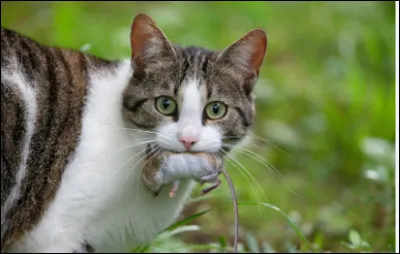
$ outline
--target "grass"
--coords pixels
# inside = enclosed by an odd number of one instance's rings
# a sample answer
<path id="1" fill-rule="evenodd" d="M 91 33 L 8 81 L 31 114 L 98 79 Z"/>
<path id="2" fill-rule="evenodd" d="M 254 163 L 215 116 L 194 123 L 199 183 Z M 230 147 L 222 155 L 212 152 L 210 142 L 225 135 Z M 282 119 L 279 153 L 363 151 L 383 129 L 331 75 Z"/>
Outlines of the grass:
<path id="1" fill-rule="evenodd" d="M 213 49 L 222 49 L 251 29 L 264 26 L 269 38 L 267 56 L 255 92 L 257 96 L 257 120 L 253 131 L 257 136 L 247 150 L 237 153 L 236 158 L 243 167 L 235 161 L 227 165 L 237 190 L 239 203 L 255 202 L 259 205 L 241 205 L 239 209 L 242 252 L 294 252 L 316 250 L 337 252 L 346 251 L 363 251 L 394 252 L 395 244 L 394 188 L 395 94 L 394 62 L 395 58 L 395 11 L 394 2 L 156 2 L 111 2 L 2 2 L 1 15 L 2 25 L 30 36 L 43 43 L 84 50 L 90 53 L 110 59 L 130 56 L 128 35 L 133 16 L 139 12 L 145 12 L 151 15 L 172 41 L 184 45 L 195 44 Z M 226 251 L 231 244 L 233 228 L 233 211 L 226 182 L 211 195 L 188 204 L 181 218 L 190 218 L 168 233 L 164 232 L 148 247 L 147 251 L 163 252 Z M 210 208 L 214 209 L 197 217 L 189 216 Z M 243 168 L 247 169 L 253 177 L 244 172 Z"/>

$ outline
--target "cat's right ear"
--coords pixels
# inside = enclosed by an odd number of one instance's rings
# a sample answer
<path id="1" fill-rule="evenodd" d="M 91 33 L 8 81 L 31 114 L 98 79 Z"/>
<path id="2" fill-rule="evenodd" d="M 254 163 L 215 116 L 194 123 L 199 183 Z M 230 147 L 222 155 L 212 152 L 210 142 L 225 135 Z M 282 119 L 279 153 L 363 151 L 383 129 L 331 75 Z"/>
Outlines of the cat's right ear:
<path id="1" fill-rule="evenodd" d="M 161 61 L 166 58 L 176 57 L 175 51 L 171 44 L 167 38 L 161 30 L 151 18 L 147 15 L 143 13 L 139 13 L 134 19 L 131 29 L 130 39 L 131 41 L 132 61 L 132 65 L 135 70 L 139 72 L 144 71 L 149 65 L 154 64 Z"/>

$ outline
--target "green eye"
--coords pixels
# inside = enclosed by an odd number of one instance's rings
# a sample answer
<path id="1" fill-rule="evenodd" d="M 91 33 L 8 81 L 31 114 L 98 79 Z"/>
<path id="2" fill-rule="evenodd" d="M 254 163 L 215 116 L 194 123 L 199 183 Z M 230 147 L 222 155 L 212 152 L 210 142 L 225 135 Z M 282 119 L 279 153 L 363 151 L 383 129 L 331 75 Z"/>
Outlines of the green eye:
<path id="1" fill-rule="evenodd" d="M 208 104 L 205 109 L 205 112 L 208 118 L 212 120 L 216 120 L 221 118 L 224 117 L 227 111 L 227 109 L 226 105 L 220 102 L 212 102 Z"/>
<path id="2" fill-rule="evenodd" d="M 164 96 L 160 96 L 156 101 L 156 108 L 161 114 L 168 115 L 172 115 L 175 111 L 177 107 L 175 100 L 169 97 Z"/>

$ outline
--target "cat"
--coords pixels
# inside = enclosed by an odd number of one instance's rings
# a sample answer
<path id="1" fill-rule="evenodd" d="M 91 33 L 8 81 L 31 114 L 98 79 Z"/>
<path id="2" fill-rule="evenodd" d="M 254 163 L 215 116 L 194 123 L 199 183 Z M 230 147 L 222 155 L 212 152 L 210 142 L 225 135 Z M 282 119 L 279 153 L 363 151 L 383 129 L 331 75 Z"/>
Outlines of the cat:
<path id="1" fill-rule="evenodd" d="M 172 43 L 148 14 L 138 13 L 133 20 L 130 33 L 131 55 L 129 60 L 111 61 L 75 50 L 42 45 L 27 37 L 6 28 L 1 27 L 1 252 L 126 252 L 139 245 L 151 242 L 156 235 L 176 220 L 196 182 L 218 172 L 208 170 L 204 158 L 191 153 L 226 154 L 247 137 L 255 117 L 255 99 L 253 92 L 267 50 L 267 36 L 262 28 L 253 29 L 221 51 L 214 51 L 193 46 L 183 47 Z M 175 153 L 177 159 L 188 165 L 185 170 L 168 169 L 162 172 L 163 176 L 152 180 L 160 186 L 172 186 L 172 182 L 179 178 L 180 186 L 174 198 L 168 196 L 168 187 L 157 192 L 141 177 L 146 160 L 154 149 Z"/>

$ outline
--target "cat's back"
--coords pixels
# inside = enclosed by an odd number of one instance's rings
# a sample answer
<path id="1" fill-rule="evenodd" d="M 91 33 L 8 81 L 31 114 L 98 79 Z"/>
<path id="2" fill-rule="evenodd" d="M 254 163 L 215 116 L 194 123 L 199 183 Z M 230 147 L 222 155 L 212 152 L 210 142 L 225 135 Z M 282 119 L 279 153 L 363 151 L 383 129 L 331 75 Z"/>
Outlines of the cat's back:
<path id="1" fill-rule="evenodd" d="M 3 77 L 6 70 L 9 73 L 13 71 L 17 68 L 21 71 L 28 74 L 32 74 L 33 69 L 40 70 L 40 65 L 39 61 L 45 60 L 41 57 L 46 49 L 39 44 L 35 41 L 19 33 L 9 29 L 1 27 L 1 65 L 2 75 Z"/>
<path id="2" fill-rule="evenodd" d="M 72 84 L 73 85 L 85 85 L 85 81 L 90 63 L 89 58 L 81 52 L 74 50 L 57 48 L 43 45 L 28 37 L 12 30 L 1 27 L 1 61 L 2 77 L 6 77 L 15 74 L 22 75 L 22 78 L 33 87 L 43 87 L 47 85 L 51 86 Z"/>
<path id="3" fill-rule="evenodd" d="M 88 57 L 80 52 L 76 51 L 43 46 L 31 39 L 16 32 L 2 27 L 1 32 L 1 246 L 13 238 L 18 238 L 23 232 L 32 228 L 40 218 L 46 207 L 53 198 L 61 180 L 61 176 L 68 162 L 68 158 L 76 148 L 81 130 L 81 118 L 88 89 Z"/>

